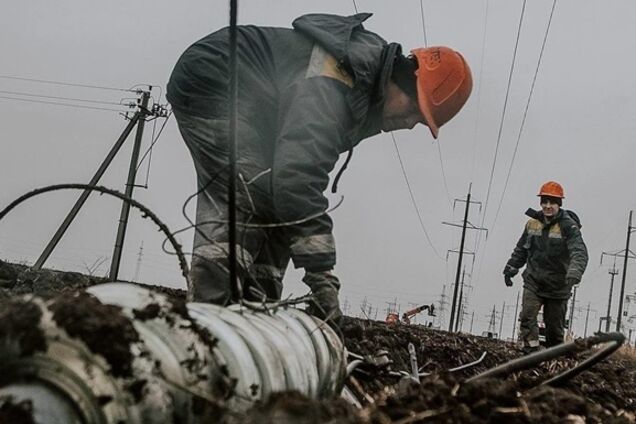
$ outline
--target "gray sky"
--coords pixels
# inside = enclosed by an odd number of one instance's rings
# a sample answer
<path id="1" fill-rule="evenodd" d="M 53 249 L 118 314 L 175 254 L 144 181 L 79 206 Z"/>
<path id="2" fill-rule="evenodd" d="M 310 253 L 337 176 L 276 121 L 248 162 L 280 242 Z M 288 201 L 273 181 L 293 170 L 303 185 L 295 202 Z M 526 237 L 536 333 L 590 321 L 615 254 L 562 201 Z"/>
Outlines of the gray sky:
<path id="1" fill-rule="evenodd" d="M 444 221 L 459 222 L 463 216 L 463 203 L 452 209 L 452 199 L 464 198 L 471 181 L 473 199 L 482 202 L 489 238 L 479 243 L 472 276 L 469 312 L 475 311 L 474 333 L 485 331 L 492 306 L 513 305 L 522 282 L 519 276 L 513 289 L 505 287 L 500 273 L 526 221 L 525 208 L 539 206 L 535 194 L 542 183 L 551 179 L 561 182 L 567 194 L 563 206 L 579 213 L 591 258 L 577 297 L 580 308 L 592 307 L 588 332 L 596 328 L 607 307 L 610 257 L 599 266 L 600 252 L 624 249 L 628 211 L 636 206 L 630 186 L 636 127 L 636 81 L 633 77 L 636 3 L 628 0 L 558 0 L 517 154 L 502 202 L 502 196 L 552 4 L 550 0 L 528 1 L 489 195 L 488 189 L 521 9 L 522 0 L 422 0 L 428 44 L 446 44 L 464 53 L 473 70 L 475 85 L 471 99 L 460 115 L 443 128 L 437 145 L 424 127 L 394 133 L 417 205 L 438 256 L 427 241 L 410 198 L 390 134 L 381 134 L 360 144 L 332 202 L 344 195 L 344 202 L 333 214 L 338 251 L 337 274 L 342 280 L 342 296 L 356 315 L 363 297 L 380 310 L 378 318 L 384 318 L 386 303 L 396 298 L 403 312 L 410 305 L 439 301 L 444 285 L 454 281 L 457 255 L 451 253 L 446 263 L 447 250 L 459 248 L 460 229 L 440 224 Z M 127 89 L 140 83 L 164 87 L 178 57 L 190 43 L 228 23 L 228 6 L 226 1 L 113 1 L 105 2 L 32 0 L 6 3 L 0 16 L 0 75 Z M 88 181 L 127 123 L 116 112 L 65 107 L 0 98 L 2 153 L 0 157 L 0 203 L 2 207 L 26 191 L 49 184 Z M 153 149 L 148 188 L 135 190 L 135 197 L 156 212 L 174 231 L 188 224 L 180 213 L 183 202 L 195 189 L 195 173 L 172 118 Z M 33 263 L 80 192 L 55 192 L 23 204 L 0 223 L 0 258 Z M 95 261 L 111 256 L 121 204 L 113 199 L 93 195 L 46 265 L 85 272 Z M 183 287 L 176 259 L 161 252 L 162 238 L 152 224 L 132 212 L 120 277 L 135 278 L 140 244 L 144 247 L 139 279 Z M 424 45 L 420 1 L 356 0 L 358 10 L 375 13 L 364 26 L 407 49 Z M 354 14 L 354 1 L 240 0 L 239 22 L 288 27 L 297 15 L 316 12 Z M 24 93 L 117 102 L 131 93 L 45 84 L 0 78 L 0 97 L 34 98 L 10 93 Z M 103 179 L 102 184 L 123 191 L 128 166 L 131 138 Z M 286 293 L 301 294 L 306 290 L 295 271 L 286 276 Z M 505 337 L 512 332 L 513 307 L 506 308 Z M 636 270 L 628 272 L 626 293 L 634 293 Z M 582 334 L 586 310 L 575 313 L 577 331 Z M 484 218 L 474 206 L 469 220 L 479 226 Z M 476 233 L 469 233 L 466 247 L 474 251 Z M 145 183 L 147 162 L 141 166 L 138 182 Z M 149 145 L 153 125 L 148 125 L 143 150 Z M 192 232 L 179 236 L 189 250 Z M 113 105 L 83 103 L 90 106 L 117 108 Z M 96 273 L 107 273 L 108 261 Z"/>

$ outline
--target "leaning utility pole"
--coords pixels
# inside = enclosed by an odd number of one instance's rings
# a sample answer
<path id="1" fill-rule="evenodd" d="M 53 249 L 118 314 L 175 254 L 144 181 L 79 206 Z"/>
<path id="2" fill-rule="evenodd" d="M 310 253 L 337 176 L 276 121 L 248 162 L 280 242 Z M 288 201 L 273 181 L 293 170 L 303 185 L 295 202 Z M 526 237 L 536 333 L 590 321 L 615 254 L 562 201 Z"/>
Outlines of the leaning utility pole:
<path id="1" fill-rule="evenodd" d="M 476 227 L 468 221 L 468 216 L 470 204 L 473 203 L 479 204 L 481 209 L 481 202 L 471 202 L 471 193 L 472 183 L 470 183 L 466 199 L 467 200 L 455 199 L 455 203 L 460 202 L 465 202 L 466 206 L 465 207 L 464 217 L 462 225 L 462 232 L 459 251 L 453 294 L 450 320 L 448 330 L 449 332 L 453 332 L 455 320 L 455 316 L 461 269 L 462 269 L 462 262 L 464 251 L 465 238 L 468 225 L 470 225 L 470 229 L 481 230 L 488 231 L 484 228 L 480 228 Z M 446 222 L 442 223 L 446 225 L 459 226 L 459 225 Z"/>
<path id="2" fill-rule="evenodd" d="M 135 178 L 138 165 L 138 158 L 145 124 L 147 117 L 154 117 L 167 118 L 168 114 L 166 107 L 155 103 L 150 109 L 148 106 L 153 86 L 148 86 L 148 91 L 138 90 L 140 97 L 137 102 L 137 111 L 130 117 L 126 115 L 129 122 L 89 182 L 89 186 L 96 186 L 133 130 L 137 127 L 128 174 L 125 193 L 127 197 L 132 198 Z M 43 266 L 83 206 L 93 190 L 87 188 L 81 194 L 33 266 L 33 269 L 38 270 Z M 130 207 L 129 202 L 123 202 L 121 211 L 118 232 L 109 277 L 111 281 L 116 280 L 121 256 Z"/>
<path id="3" fill-rule="evenodd" d="M 621 333 L 621 325 L 623 306 L 624 295 L 626 278 L 627 268 L 627 260 L 629 257 L 629 253 L 631 253 L 629 249 L 630 243 L 630 237 L 633 230 L 632 223 L 633 210 L 630 210 L 628 222 L 627 234 L 626 241 L 626 245 L 624 257 L 623 272 L 622 277 L 620 294 L 619 303 L 619 307 L 616 326 L 616 331 Z"/>

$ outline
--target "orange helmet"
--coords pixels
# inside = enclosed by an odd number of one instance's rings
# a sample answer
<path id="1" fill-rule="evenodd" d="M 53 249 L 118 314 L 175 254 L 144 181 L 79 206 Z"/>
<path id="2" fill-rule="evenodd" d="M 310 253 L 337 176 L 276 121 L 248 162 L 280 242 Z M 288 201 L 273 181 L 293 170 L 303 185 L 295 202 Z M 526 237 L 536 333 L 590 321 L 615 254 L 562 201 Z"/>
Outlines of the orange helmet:
<path id="1" fill-rule="evenodd" d="M 417 93 L 419 107 L 434 138 L 438 137 L 439 128 L 455 116 L 467 101 L 472 89 L 472 75 L 468 65 L 461 54 L 447 47 L 439 46 L 437 47 L 419 48 L 411 51 L 418 63 L 418 68 L 415 73 L 417 80 Z"/>
<path id="2" fill-rule="evenodd" d="M 548 181 L 541 186 L 538 196 L 548 196 L 558 198 L 564 198 L 564 191 L 562 186 L 558 183 L 554 181 Z"/>

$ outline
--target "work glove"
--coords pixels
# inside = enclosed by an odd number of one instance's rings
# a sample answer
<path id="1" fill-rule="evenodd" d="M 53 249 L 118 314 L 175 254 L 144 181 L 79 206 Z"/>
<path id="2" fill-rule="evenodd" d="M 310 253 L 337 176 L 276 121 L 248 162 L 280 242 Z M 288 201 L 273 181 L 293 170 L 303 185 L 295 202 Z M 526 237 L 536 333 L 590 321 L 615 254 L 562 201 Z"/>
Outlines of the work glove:
<path id="1" fill-rule="evenodd" d="M 329 271 L 324 271 L 316 272 L 306 271 L 303 281 L 311 289 L 313 300 L 306 312 L 326 321 L 333 326 L 339 326 L 341 320 L 343 315 L 340 309 L 338 295 L 340 284 L 338 278 Z"/>
<path id="2" fill-rule="evenodd" d="M 569 291 L 571 291 L 573 287 L 579 283 L 580 281 L 577 279 L 572 277 L 568 277 L 567 279 L 566 277 L 566 283 Z"/>
<path id="3" fill-rule="evenodd" d="M 505 267 L 503 272 L 504 278 L 505 283 L 507 287 L 511 287 L 513 285 L 512 276 L 513 278 L 517 274 L 519 270 L 518 269 L 507 264 Z"/>

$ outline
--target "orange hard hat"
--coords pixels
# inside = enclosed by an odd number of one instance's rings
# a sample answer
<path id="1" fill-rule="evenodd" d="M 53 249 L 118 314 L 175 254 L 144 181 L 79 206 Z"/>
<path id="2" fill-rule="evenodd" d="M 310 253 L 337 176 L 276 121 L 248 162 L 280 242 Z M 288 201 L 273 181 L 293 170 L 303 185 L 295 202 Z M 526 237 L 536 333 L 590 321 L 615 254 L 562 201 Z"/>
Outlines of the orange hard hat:
<path id="1" fill-rule="evenodd" d="M 548 181 L 541 186 L 538 196 L 546 196 L 558 198 L 564 198 L 564 191 L 562 186 L 558 183 L 554 181 Z"/>
<path id="2" fill-rule="evenodd" d="M 418 63 L 418 68 L 415 73 L 417 81 L 417 93 L 419 107 L 434 138 L 437 139 L 440 127 L 454 117 L 460 110 L 466 102 L 472 90 L 472 75 L 468 65 L 461 54 L 448 47 L 439 46 L 435 47 L 419 48 L 411 51 Z"/>

